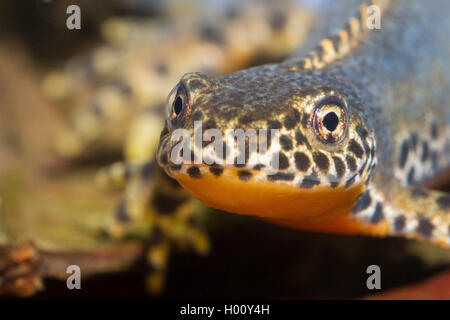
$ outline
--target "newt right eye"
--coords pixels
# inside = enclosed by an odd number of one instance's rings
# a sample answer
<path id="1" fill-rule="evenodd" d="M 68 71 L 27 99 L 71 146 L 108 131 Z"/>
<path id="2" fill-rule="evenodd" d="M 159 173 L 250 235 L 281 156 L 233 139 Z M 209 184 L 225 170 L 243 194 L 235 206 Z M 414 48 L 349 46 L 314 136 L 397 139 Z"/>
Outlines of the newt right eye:
<path id="1" fill-rule="evenodd" d="M 175 86 L 169 94 L 166 103 L 166 108 L 168 120 L 169 127 L 171 128 L 182 124 L 188 114 L 189 109 L 188 98 L 185 88 L 182 84 L 177 84 L 179 85 Z"/>
<path id="2" fill-rule="evenodd" d="M 316 131 L 317 136 L 324 142 L 329 143 L 335 143 L 341 141 L 345 137 L 347 130 L 348 116 L 343 102 L 337 99 L 331 99 L 323 102 L 316 108 L 315 113 L 314 123 Z"/>

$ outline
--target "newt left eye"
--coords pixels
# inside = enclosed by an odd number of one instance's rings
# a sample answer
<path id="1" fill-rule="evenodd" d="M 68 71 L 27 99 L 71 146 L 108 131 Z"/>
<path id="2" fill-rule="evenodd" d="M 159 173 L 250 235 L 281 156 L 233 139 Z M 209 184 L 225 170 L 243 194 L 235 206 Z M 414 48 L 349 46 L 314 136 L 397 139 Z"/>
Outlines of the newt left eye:
<path id="1" fill-rule="evenodd" d="M 172 127 L 178 125 L 183 122 L 187 114 L 188 108 L 188 99 L 185 88 L 182 84 L 177 84 L 179 85 L 175 86 L 169 94 L 166 103 L 166 111 L 168 119 L 169 126 Z"/>
<path id="2" fill-rule="evenodd" d="M 314 125 L 316 134 L 323 142 L 330 143 L 334 143 L 342 141 L 346 134 L 347 130 L 347 113 L 344 105 L 341 101 L 337 100 L 330 100 L 322 103 L 316 108 L 314 118 Z"/>

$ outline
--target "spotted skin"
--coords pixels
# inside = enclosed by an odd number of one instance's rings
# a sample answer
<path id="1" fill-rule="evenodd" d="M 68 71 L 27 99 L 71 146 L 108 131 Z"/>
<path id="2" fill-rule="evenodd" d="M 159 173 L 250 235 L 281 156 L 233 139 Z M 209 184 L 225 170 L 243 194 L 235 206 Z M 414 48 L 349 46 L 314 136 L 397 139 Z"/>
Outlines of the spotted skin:
<path id="1" fill-rule="evenodd" d="M 183 91 L 183 106 L 180 116 L 172 110 L 162 132 L 158 152 L 158 163 L 188 191 L 207 205 L 231 212 L 258 216 L 283 225 L 309 230 L 355 234 L 395 235 L 427 241 L 444 246 L 450 246 L 449 226 L 450 222 L 449 195 L 441 192 L 421 189 L 417 185 L 443 174 L 450 168 L 450 110 L 447 97 L 450 90 L 448 33 L 450 29 L 448 1 L 435 0 L 425 6 L 423 1 L 394 1 L 373 1 L 341 14 L 341 30 L 336 33 L 311 32 L 324 37 L 315 39 L 319 45 L 309 53 L 295 56 L 279 64 L 264 65 L 217 78 L 198 73 L 185 74 L 178 85 Z M 175 129 L 183 128 L 193 136 L 194 124 L 192 113 L 204 122 L 211 121 L 226 138 L 227 129 L 262 130 L 278 129 L 282 139 L 271 141 L 267 150 L 253 150 L 239 168 L 221 160 L 213 143 L 201 148 L 192 144 L 190 151 L 195 155 L 207 154 L 215 160 L 214 172 L 220 167 L 220 174 L 212 173 L 210 164 L 195 164 L 195 176 L 190 175 L 193 165 L 185 162 L 174 169 L 168 156 L 179 141 L 170 139 Z M 382 14 L 382 29 L 368 29 L 366 22 L 369 5 L 378 5 Z M 338 123 L 327 125 L 321 113 L 322 108 L 331 108 Z M 240 152 L 233 138 L 224 140 L 231 158 Z M 272 157 L 279 157 L 279 169 L 270 170 Z M 326 14 L 321 20 L 328 22 Z"/>

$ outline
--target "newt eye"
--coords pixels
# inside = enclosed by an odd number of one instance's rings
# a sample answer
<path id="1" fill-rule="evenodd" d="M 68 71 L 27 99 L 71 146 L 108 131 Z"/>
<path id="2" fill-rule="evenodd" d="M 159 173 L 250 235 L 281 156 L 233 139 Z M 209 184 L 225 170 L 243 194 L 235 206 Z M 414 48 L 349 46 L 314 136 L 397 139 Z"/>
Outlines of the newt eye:
<path id="1" fill-rule="evenodd" d="M 316 108 L 314 118 L 314 125 L 316 134 L 323 142 L 330 143 L 334 143 L 342 141 L 346 134 L 347 130 L 347 114 L 346 109 L 343 102 L 337 99 L 331 99 L 323 102 Z"/>
<path id="2" fill-rule="evenodd" d="M 182 123 L 186 117 L 188 109 L 188 99 L 185 88 L 182 84 L 177 84 L 179 85 L 175 86 L 169 94 L 166 101 L 166 110 L 169 126 L 172 127 L 178 125 Z"/>

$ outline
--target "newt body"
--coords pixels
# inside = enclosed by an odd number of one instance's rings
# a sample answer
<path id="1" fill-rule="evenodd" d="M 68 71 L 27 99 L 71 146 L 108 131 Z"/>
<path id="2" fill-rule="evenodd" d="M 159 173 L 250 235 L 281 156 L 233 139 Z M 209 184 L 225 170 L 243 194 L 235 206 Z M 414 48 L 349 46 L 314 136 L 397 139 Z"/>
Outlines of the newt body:
<path id="1" fill-rule="evenodd" d="M 429 241 L 444 246 L 450 246 L 450 196 L 445 193 L 420 189 L 418 185 L 447 171 L 450 165 L 450 109 L 448 105 L 448 93 L 450 89 L 449 66 L 450 51 L 447 39 L 450 26 L 448 15 L 450 7 L 446 1 L 434 1 L 429 6 L 420 1 L 374 1 L 363 5 L 342 17 L 342 30 L 326 36 L 312 52 L 293 57 L 282 63 L 260 66 L 217 78 L 195 73 L 185 75 L 173 92 L 165 127 L 162 132 L 158 154 L 159 164 L 188 191 L 207 205 L 235 213 L 255 215 L 285 225 L 309 230 L 356 234 L 397 235 Z M 178 142 L 170 139 L 176 129 L 183 128 L 194 136 L 194 121 L 202 121 L 204 131 L 217 128 L 225 138 L 228 129 L 279 129 L 280 139 L 263 152 L 246 148 L 245 163 L 222 162 L 223 158 L 236 157 L 242 151 L 234 140 L 223 140 L 225 153 L 217 151 L 210 139 L 203 137 L 203 144 L 191 143 L 191 160 L 179 164 L 170 156 Z M 380 30 L 367 28 L 368 8 L 372 3 L 381 10 L 382 25 Z M 210 155 L 213 164 L 193 162 L 201 153 Z M 270 161 L 274 156 L 279 158 L 279 167 L 273 172 Z"/>

